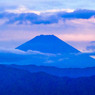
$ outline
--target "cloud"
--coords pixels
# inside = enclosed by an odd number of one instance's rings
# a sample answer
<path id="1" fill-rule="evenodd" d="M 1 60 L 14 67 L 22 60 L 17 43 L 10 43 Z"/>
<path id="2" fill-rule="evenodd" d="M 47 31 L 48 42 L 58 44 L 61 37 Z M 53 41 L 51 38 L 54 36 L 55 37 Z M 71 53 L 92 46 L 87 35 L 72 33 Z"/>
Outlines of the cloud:
<path id="1" fill-rule="evenodd" d="M 53 10 L 49 10 L 41 11 L 41 13 L 52 13 L 61 12 L 65 12 L 69 13 L 74 12 L 74 9 L 51 9 Z"/>
<path id="2" fill-rule="evenodd" d="M 28 55 L 32 55 L 33 54 L 34 55 L 39 54 L 39 55 L 52 56 L 56 56 L 58 54 L 45 53 L 39 51 L 35 51 L 29 50 L 26 52 L 21 50 L 9 48 L 8 49 L 6 48 L 0 48 L 0 53 L 8 53 L 15 54 Z"/>
<path id="3" fill-rule="evenodd" d="M 5 50 L 7 49 L 3 50 L 1 48 L 0 53 L 0 64 L 9 64 L 24 65 L 37 65 L 41 66 L 39 65 L 44 66 L 54 66 L 62 68 L 79 68 L 77 67 L 82 68 L 95 66 L 95 60 L 89 57 L 90 54 L 85 54 L 87 53 L 83 54 L 81 53 L 75 54 L 64 54 L 58 55 L 60 54 L 52 55 L 54 54 L 50 55 L 36 51 L 32 51 L 24 52 L 19 50 L 15 50 L 9 49 L 11 50 Z"/>
<path id="4" fill-rule="evenodd" d="M 69 13 L 59 12 L 59 16 L 63 17 L 61 18 L 74 19 L 88 19 L 92 17 L 93 16 L 95 16 L 95 10 L 91 10 L 83 9 L 80 9 L 76 10 L 72 12 Z"/>
<path id="5" fill-rule="evenodd" d="M 14 49 L 1 48 L 0 49 L 0 53 L 6 53 L 19 54 L 26 54 L 26 52 L 20 50 Z"/>
<path id="6" fill-rule="evenodd" d="M 5 10 L 5 12 L 18 14 L 25 13 L 34 13 L 38 15 L 40 15 L 40 11 L 34 11 L 30 10 L 24 6 L 22 5 L 20 6 L 16 9 L 11 9 L 7 10 L 9 9 Z"/>
<path id="7" fill-rule="evenodd" d="M 95 55 L 91 55 L 90 57 L 93 57 L 91 58 L 95 59 Z"/>
<path id="8" fill-rule="evenodd" d="M 48 53 L 43 53 L 39 51 L 34 51 L 30 50 L 26 52 L 20 50 L 14 49 L 8 49 L 0 48 L 0 64 L 14 64 L 23 65 L 27 65 L 32 64 L 33 66 L 33 64 L 37 65 L 46 64 L 49 62 L 50 62 L 51 59 L 51 63 L 53 62 L 53 59 L 50 58 L 54 57 L 52 58 L 57 58 L 55 57 L 59 55 L 55 54 L 57 55 Z"/>
<path id="9" fill-rule="evenodd" d="M 95 41 L 91 41 L 86 48 L 88 51 L 95 52 Z"/>
<path id="10" fill-rule="evenodd" d="M 75 22 L 74 18 L 75 19 L 79 20 L 80 24 L 82 20 L 79 19 L 81 19 L 86 20 L 85 23 L 87 20 L 90 22 L 89 20 L 92 20 L 92 22 L 92 23 L 95 22 L 94 15 L 95 17 L 95 10 L 86 10 L 80 9 L 82 10 L 65 9 L 57 9 L 42 11 L 34 11 L 27 8 L 23 6 L 19 6 L 21 7 L 13 10 L 6 10 L 6 12 L 0 13 L 0 17 L 2 21 L 1 25 L 5 24 L 8 25 L 12 24 L 21 25 L 29 25 L 38 24 L 36 25 L 43 24 L 51 24 L 58 23 L 60 20 L 64 22 L 67 20 L 74 20 Z M 78 21 L 76 21 L 76 22 L 78 23 Z"/>
<path id="11" fill-rule="evenodd" d="M 80 19 L 89 19 L 93 17 L 94 18 L 95 14 L 95 10 L 86 10 L 80 9 L 82 10 L 65 9 L 57 9 L 42 11 L 34 11 L 27 8 L 23 6 L 20 6 L 22 7 L 12 10 L 6 10 L 6 12 L 4 13 L 0 13 L 0 18 L 3 19 L 7 19 L 9 20 L 4 23 L 7 24 L 23 24 L 27 25 L 38 24 L 47 24 L 58 23 L 62 18 L 64 23 L 65 20 Z M 93 20 L 95 21 L 93 18 L 92 20 Z"/>
<path id="12" fill-rule="evenodd" d="M 5 12 L 18 14 L 25 13 L 34 13 L 38 15 L 45 13 L 48 14 L 48 13 L 51 14 L 58 12 L 66 12 L 71 13 L 69 12 L 74 12 L 74 9 L 54 9 L 48 10 L 38 11 L 34 11 L 29 9 L 23 5 L 19 6 L 18 8 L 14 9 L 9 9 L 5 10 Z"/>

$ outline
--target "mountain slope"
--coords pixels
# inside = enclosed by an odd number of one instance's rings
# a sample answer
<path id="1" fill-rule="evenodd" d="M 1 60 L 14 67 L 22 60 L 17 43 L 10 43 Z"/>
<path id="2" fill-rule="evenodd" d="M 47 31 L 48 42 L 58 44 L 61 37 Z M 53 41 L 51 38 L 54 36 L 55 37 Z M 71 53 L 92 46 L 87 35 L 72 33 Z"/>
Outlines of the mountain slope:
<path id="1" fill-rule="evenodd" d="M 65 78 L 60 77 L 56 77 L 45 73 L 30 73 L 26 71 L 12 68 L 1 65 L 0 66 L 0 95 L 95 95 L 95 76 L 91 77 L 77 78 L 69 78 L 63 77 Z"/>
<path id="2" fill-rule="evenodd" d="M 66 43 L 55 36 L 53 35 L 39 35 L 41 36 L 37 36 L 31 40 L 16 48 L 16 49 L 20 49 L 21 50 L 26 51 L 30 50 L 43 52 L 46 53 L 55 53 L 53 54 L 60 53 L 79 53 L 79 51 Z"/>

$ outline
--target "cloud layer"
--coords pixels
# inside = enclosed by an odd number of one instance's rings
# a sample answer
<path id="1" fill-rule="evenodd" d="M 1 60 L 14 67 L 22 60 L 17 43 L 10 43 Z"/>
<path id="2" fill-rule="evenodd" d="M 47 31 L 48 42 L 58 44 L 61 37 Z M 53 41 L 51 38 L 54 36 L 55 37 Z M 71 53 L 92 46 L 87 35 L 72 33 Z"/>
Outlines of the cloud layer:
<path id="1" fill-rule="evenodd" d="M 92 16 L 94 19 L 95 14 L 95 10 L 76 10 L 66 9 L 58 10 L 54 9 L 56 10 L 39 11 L 33 11 L 26 8 L 22 6 L 19 10 L 19 8 L 15 10 L 6 10 L 6 12 L 2 13 L 0 13 L 0 17 L 2 21 L 3 24 L 5 20 L 5 24 L 30 24 L 28 25 L 35 24 L 50 24 L 57 23 L 61 20 L 63 20 L 64 23 L 65 21 L 65 20 L 80 19 L 90 19 Z"/>
<path id="2" fill-rule="evenodd" d="M 89 57 L 90 54 L 91 56 L 90 52 L 89 54 L 76 53 L 77 54 L 53 54 L 43 53 L 36 51 L 29 51 L 25 52 L 18 50 L 13 49 L 7 50 L 6 49 L 4 50 L 0 49 L 0 64 L 10 64 L 25 65 L 37 65 L 41 66 L 39 65 L 44 66 L 53 66 L 63 68 L 80 68 L 91 67 L 95 66 L 95 60 Z M 94 57 L 95 53 L 92 54 Z"/>

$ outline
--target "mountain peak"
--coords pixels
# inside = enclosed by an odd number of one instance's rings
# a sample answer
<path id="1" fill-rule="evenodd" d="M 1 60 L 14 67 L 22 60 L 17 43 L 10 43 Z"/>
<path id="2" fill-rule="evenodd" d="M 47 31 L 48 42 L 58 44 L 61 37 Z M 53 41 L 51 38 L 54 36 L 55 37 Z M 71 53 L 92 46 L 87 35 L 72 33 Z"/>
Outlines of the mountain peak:
<path id="1" fill-rule="evenodd" d="M 73 47 L 63 41 L 54 35 L 41 35 L 37 36 L 31 40 L 27 42 L 16 48 L 16 49 L 20 49 L 21 50 L 26 51 L 30 50 L 43 52 L 46 53 L 55 53 L 53 54 L 60 53 L 78 53 L 79 51 Z"/>
<path id="2" fill-rule="evenodd" d="M 37 36 L 35 37 L 57 37 L 54 35 L 46 35 L 42 34 Z"/>

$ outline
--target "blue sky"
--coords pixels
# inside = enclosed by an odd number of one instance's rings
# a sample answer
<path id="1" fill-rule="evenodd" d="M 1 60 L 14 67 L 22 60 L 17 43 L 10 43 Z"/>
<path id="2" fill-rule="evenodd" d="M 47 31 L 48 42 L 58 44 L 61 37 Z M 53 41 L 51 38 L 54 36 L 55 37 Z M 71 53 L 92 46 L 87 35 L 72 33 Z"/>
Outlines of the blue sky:
<path id="1" fill-rule="evenodd" d="M 60 8 L 69 9 L 95 9 L 95 0 L 14 0 L 16 1 L 12 0 L 0 0 L 0 3 L 1 9 L 12 8 L 13 8 L 23 5 L 31 9 L 36 10 L 43 10 L 58 9 L 62 9 Z"/>

